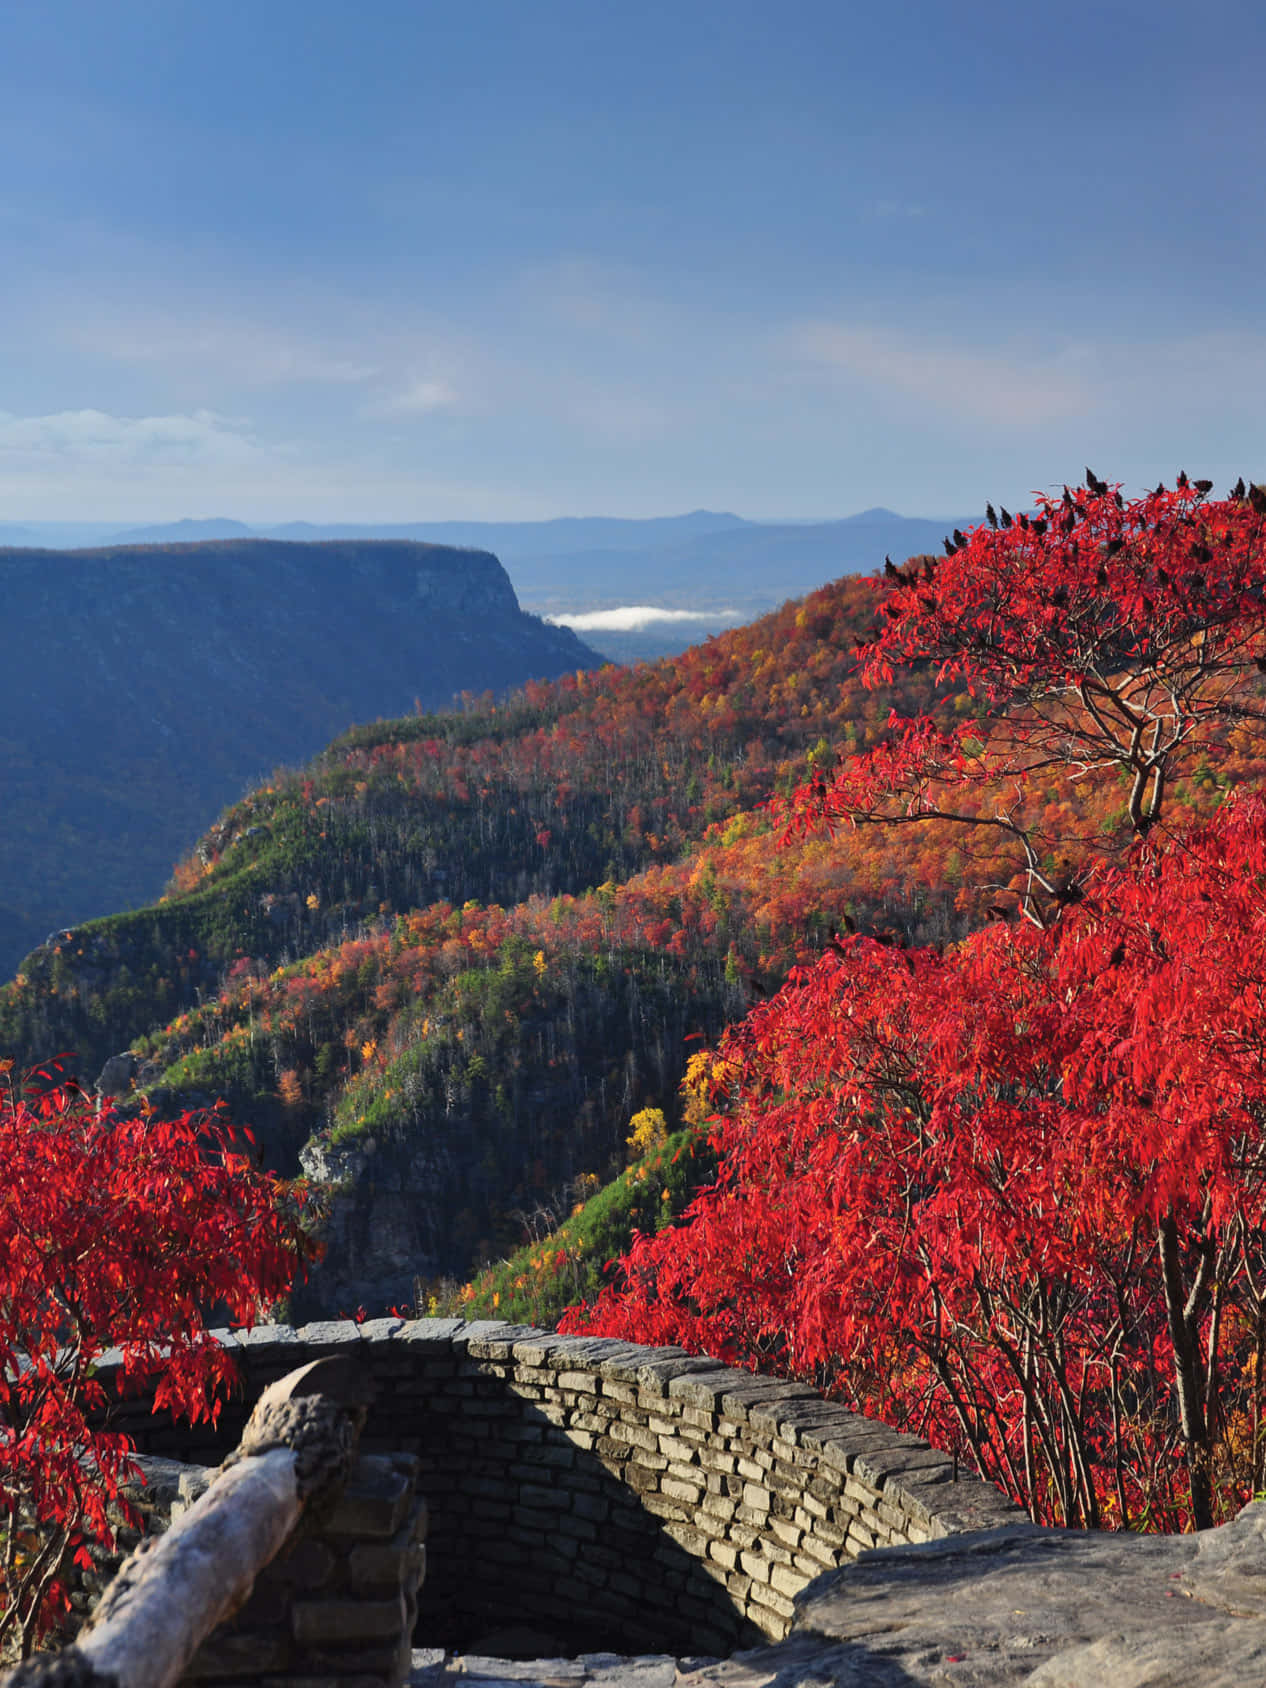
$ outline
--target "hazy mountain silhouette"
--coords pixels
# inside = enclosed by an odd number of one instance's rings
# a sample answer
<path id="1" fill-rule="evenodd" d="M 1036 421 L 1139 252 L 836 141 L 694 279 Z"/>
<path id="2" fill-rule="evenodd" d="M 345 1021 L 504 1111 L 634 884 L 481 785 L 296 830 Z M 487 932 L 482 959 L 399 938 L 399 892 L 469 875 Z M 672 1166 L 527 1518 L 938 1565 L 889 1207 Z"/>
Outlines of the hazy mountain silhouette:
<path id="1" fill-rule="evenodd" d="M 117 546 L 85 552 L 0 548 L 0 584 L 9 632 L 0 683 L 0 976 L 7 977 L 28 949 L 56 927 L 154 899 L 176 860 L 223 807 L 277 766 L 303 761 L 353 723 L 449 704 L 458 692 L 502 691 L 526 680 L 597 665 L 598 655 L 573 634 L 522 612 L 506 572 L 491 554 L 404 542 L 305 545 L 250 538 L 168 547 Z"/>
<path id="2" fill-rule="evenodd" d="M 112 534 L 109 542 L 113 545 L 138 545 L 200 542 L 211 540 L 253 537 L 257 531 L 240 522 L 227 518 L 192 519 L 185 518 L 173 523 L 141 527 Z"/>
<path id="3" fill-rule="evenodd" d="M 699 534 L 730 531 L 751 525 L 736 515 L 699 510 L 680 516 L 649 518 L 567 517 L 535 522 L 452 521 L 381 525 L 291 523 L 257 530 L 271 537 L 313 539 L 362 537 L 419 539 L 431 542 L 493 550 L 503 560 L 529 555 L 565 555 L 588 550 L 639 550 L 677 542 Z"/>

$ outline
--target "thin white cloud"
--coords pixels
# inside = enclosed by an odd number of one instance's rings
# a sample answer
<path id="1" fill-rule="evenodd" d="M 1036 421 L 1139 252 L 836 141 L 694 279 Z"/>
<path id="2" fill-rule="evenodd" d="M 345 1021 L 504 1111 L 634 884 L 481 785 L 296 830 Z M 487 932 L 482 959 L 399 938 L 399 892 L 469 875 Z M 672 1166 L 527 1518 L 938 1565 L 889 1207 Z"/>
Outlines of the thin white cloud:
<path id="1" fill-rule="evenodd" d="M 634 268 L 578 255 L 523 265 L 512 281 L 511 294 L 531 319 L 539 323 L 549 321 L 565 326 L 569 333 L 609 344 L 651 345 L 677 326 L 679 312 L 670 300 L 648 287 L 642 275 Z"/>
<path id="2" fill-rule="evenodd" d="M 367 419 L 390 419 L 423 416 L 454 407 L 458 401 L 458 394 L 446 381 L 434 379 L 414 379 L 399 391 L 389 394 L 362 407 L 360 414 Z"/>
<path id="3" fill-rule="evenodd" d="M 628 391 L 594 391 L 563 393 L 560 407 L 564 416 L 589 434 L 617 444 L 639 444 L 666 433 L 674 423 L 672 413 L 665 405 Z"/>
<path id="4" fill-rule="evenodd" d="M 548 622 L 568 627 L 578 632 L 637 632 L 660 624 L 700 624 L 743 620 L 742 612 L 730 609 L 707 611 L 673 610 L 641 605 L 586 612 L 549 614 L 542 618 Z"/>
<path id="5" fill-rule="evenodd" d="M 1236 416 L 1239 423 L 1253 427 L 1252 437 L 1258 437 L 1262 387 L 1266 379 L 1266 332 L 1210 332 L 1168 340 L 1104 346 L 1097 355 L 1105 376 L 1105 402 L 1128 413 L 1153 415 L 1157 406 L 1170 411 L 1180 398 L 1179 418 L 1189 419 L 1195 411 Z"/>
<path id="6" fill-rule="evenodd" d="M 157 287 L 158 297 L 83 298 L 64 280 L 57 295 L 56 318 L 82 355 L 94 361 L 106 381 L 112 366 L 125 367 L 169 393 L 207 395 L 213 402 L 232 403 L 238 394 L 267 393 L 281 405 L 301 404 L 300 432 L 315 414 L 347 421 L 423 417 L 459 405 L 465 414 L 480 408 L 480 388 L 496 384 L 480 378 L 481 355 L 478 346 L 461 330 L 418 307 L 384 311 L 381 301 L 300 290 L 283 302 L 268 294 L 234 313 L 221 313 L 203 297 L 171 299 L 167 288 Z M 49 331 L 47 301 L 43 329 Z"/>
<path id="7" fill-rule="evenodd" d="M 341 387 L 362 385 L 380 375 L 380 363 L 341 333 L 300 332 L 284 321 L 218 315 L 201 303 L 177 310 L 151 299 L 142 310 L 128 300 L 86 302 L 66 313 L 66 334 L 86 352 L 120 365 L 207 375 L 252 389 L 279 388 L 299 384 Z"/>
<path id="8" fill-rule="evenodd" d="M 251 458 L 257 449 L 243 422 L 206 409 L 180 414 L 127 417 L 92 408 L 82 408 L 28 417 L 0 411 L 0 465 L 7 469 L 73 461 L 100 462 L 103 458 L 128 463 L 178 461 L 229 464 Z"/>
<path id="9" fill-rule="evenodd" d="M 1034 427 L 1092 412 L 1099 400 L 1098 383 L 1088 377 L 1084 352 L 1072 351 L 1045 358 L 1020 352 L 1010 354 L 966 348 L 890 330 L 816 320 L 795 325 L 785 335 L 785 348 L 792 366 L 820 378 L 859 383 L 883 393 L 913 399 L 923 406 L 976 422 L 1011 427 Z"/>
<path id="10" fill-rule="evenodd" d="M 73 412 L 51 417 L 0 416 L 0 506 L 12 520 L 92 520 L 132 527 L 211 511 L 262 526 L 288 520 L 398 522 L 470 518 L 472 511 L 489 520 L 542 520 L 559 514 L 549 491 L 454 475 L 407 473 L 374 454 L 369 458 L 349 458 L 325 448 L 240 434 L 225 439 L 223 431 L 193 432 L 193 442 L 182 449 L 147 449 L 147 442 L 185 436 L 190 417 L 113 418 L 102 412 Z"/>

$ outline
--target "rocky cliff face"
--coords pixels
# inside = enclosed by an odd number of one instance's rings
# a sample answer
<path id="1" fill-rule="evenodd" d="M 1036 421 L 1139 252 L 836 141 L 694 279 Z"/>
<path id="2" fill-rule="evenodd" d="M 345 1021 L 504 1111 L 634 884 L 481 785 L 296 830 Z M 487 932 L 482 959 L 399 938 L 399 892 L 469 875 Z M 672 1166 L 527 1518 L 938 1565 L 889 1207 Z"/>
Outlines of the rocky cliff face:
<path id="1" fill-rule="evenodd" d="M 313 1282 L 297 1286 L 291 1298 L 296 1317 L 321 1316 L 345 1306 L 411 1306 L 418 1274 L 434 1273 L 444 1253 L 446 1221 L 452 1217 L 446 1201 L 461 1171 L 452 1141 L 382 1145 L 371 1135 L 342 1146 L 314 1140 L 304 1145 L 299 1155 L 300 1169 L 319 1188 L 329 1206 L 329 1220 L 323 1231 L 324 1257 L 313 1270 Z"/>
<path id="2" fill-rule="evenodd" d="M 418 567 L 415 578 L 417 599 L 429 610 L 465 616 L 488 615 L 495 617 L 516 617 L 520 614 L 518 602 L 508 577 L 494 557 L 487 553 L 465 553 L 478 566 L 459 570 L 444 566 L 443 560 L 430 558 Z M 485 563 L 495 563 L 495 570 L 487 569 Z"/>
<path id="3" fill-rule="evenodd" d="M 175 546 L 119 546 L 75 553 L 0 548 L 0 590 L 5 610 L 5 651 L 0 667 L 0 773 L 6 800 L 0 816 L 0 978 L 51 930 L 151 900 L 159 893 L 174 862 L 226 804 L 278 765 L 304 761 L 354 722 L 447 706 L 459 692 L 482 693 L 596 664 L 598 658 L 573 634 L 521 613 L 511 581 L 492 554 L 404 541 L 299 543 L 237 538 Z"/>

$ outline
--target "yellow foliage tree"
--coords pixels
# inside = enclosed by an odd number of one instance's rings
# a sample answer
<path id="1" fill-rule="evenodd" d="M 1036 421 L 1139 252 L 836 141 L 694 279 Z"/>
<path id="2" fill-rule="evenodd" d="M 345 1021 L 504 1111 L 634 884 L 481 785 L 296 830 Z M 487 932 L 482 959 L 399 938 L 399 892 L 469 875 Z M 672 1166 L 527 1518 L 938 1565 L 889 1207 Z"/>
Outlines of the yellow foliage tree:
<path id="1" fill-rule="evenodd" d="M 668 1134 L 665 1116 L 662 1110 L 657 1108 L 644 1108 L 630 1119 L 630 1130 L 626 1140 L 628 1146 L 630 1163 L 635 1162 L 665 1143 Z"/>

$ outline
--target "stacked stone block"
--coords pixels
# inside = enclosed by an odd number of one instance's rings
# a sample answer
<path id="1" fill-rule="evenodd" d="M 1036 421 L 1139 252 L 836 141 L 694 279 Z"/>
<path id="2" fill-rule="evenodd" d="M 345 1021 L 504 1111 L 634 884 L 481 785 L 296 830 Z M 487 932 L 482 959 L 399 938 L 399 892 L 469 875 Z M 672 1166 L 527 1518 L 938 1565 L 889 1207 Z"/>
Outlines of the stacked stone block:
<path id="1" fill-rule="evenodd" d="M 125 1407 L 122 1422 L 148 1450 L 189 1461 L 222 1457 L 263 1386 L 308 1359 L 349 1352 L 377 1389 L 361 1447 L 407 1451 L 419 1457 L 418 1485 L 430 1504 L 429 1566 L 414 1644 L 461 1646 L 499 1626 L 545 1627 L 581 1649 L 718 1653 L 788 1632 L 799 1593 L 815 1578 L 868 1548 L 919 1541 L 1015 1521 L 1023 1516 L 992 1487 L 967 1475 L 926 1444 L 825 1401 L 808 1388 L 727 1368 L 681 1351 L 554 1334 L 492 1321 L 376 1320 L 222 1333 L 244 1373 L 244 1398 L 224 1413 L 217 1429 L 172 1426 Z"/>
<path id="2" fill-rule="evenodd" d="M 312 1529 L 301 1527 L 293 1543 L 258 1576 L 251 1598 L 229 1623 L 220 1626 L 202 1645 L 183 1681 L 191 1688 L 226 1688 L 249 1681 L 271 1688 L 371 1688 L 399 1688 L 409 1674 L 418 1591 L 426 1566 L 427 1506 L 416 1492 L 417 1458 L 398 1454 L 360 1457 L 331 1514 Z"/>

